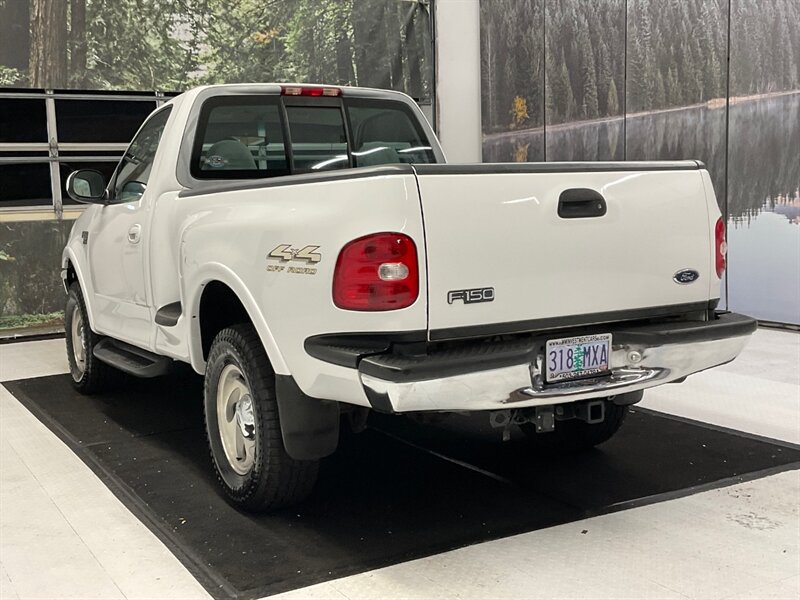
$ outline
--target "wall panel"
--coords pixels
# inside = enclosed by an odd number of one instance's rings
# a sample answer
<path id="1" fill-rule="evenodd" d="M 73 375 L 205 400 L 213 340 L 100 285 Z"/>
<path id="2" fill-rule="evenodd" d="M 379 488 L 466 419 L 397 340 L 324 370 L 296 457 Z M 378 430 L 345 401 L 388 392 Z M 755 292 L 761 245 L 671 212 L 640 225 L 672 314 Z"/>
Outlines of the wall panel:
<path id="1" fill-rule="evenodd" d="M 728 236 L 729 242 L 728 303 L 730 308 L 765 320 L 800 324 L 800 27 L 800 3 L 795 0 L 773 0 L 766 2 L 731 0 L 731 94 L 728 163 Z"/>
<path id="2" fill-rule="evenodd" d="M 620 160 L 700 159 L 707 165 L 729 232 L 728 272 L 721 305 L 767 320 L 800 325 L 800 62 L 800 2 L 792 0 L 716 0 L 600 0 L 592 3 L 575 0 L 546 0 L 544 24 L 537 12 L 513 12 L 505 2 L 481 1 L 483 39 L 483 160 Z M 523 40 L 537 39 L 545 31 L 545 124 L 527 118 L 523 127 L 510 118 L 509 99 L 539 93 L 537 70 L 543 56 L 520 56 L 504 50 Z M 497 81 L 514 86 L 502 97 L 488 85 Z M 537 150 L 544 139 L 546 153 L 521 151 L 521 142 Z M 618 96 L 618 105 L 610 101 L 612 81 Z M 500 39 L 501 50 L 487 42 Z"/>
<path id="3" fill-rule="evenodd" d="M 545 72 L 544 31 L 544 0 L 483 0 L 481 4 L 482 108 L 483 160 L 494 162 L 519 162 L 544 160 L 544 76 Z"/>
<path id="4" fill-rule="evenodd" d="M 628 0 L 627 23 L 627 51 L 626 158 L 630 160 L 648 160 L 688 158 L 702 160 L 707 166 L 712 178 L 720 207 L 724 208 L 725 197 L 727 54 L 727 19 L 728 9 L 726 0 L 683 0 L 679 2 L 666 2 L 655 0 Z"/>
<path id="5" fill-rule="evenodd" d="M 622 160 L 624 156 L 623 118 L 625 83 L 625 0 L 604 0 L 600 2 L 585 2 L 578 0 L 548 0 L 546 8 L 546 140 L 546 157 L 548 161 L 591 160 Z"/>

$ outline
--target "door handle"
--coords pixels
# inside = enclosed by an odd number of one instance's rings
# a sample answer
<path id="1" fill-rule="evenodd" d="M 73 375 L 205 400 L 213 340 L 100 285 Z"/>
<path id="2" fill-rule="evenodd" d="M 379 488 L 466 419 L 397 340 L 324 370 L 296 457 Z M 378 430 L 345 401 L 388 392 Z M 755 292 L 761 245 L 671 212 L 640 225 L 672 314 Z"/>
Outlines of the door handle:
<path id="1" fill-rule="evenodd" d="M 600 217 L 606 214 L 607 210 L 606 201 L 600 193 L 592 189 L 580 188 L 574 188 L 563 191 L 559 196 L 558 211 L 559 217 L 567 219 L 576 218 L 583 218 Z"/>
<path id="2" fill-rule="evenodd" d="M 127 238 L 128 236 L 128 242 L 134 244 L 138 244 L 140 240 L 141 234 L 141 225 L 137 224 L 131 227 L 128 231 Z"/>

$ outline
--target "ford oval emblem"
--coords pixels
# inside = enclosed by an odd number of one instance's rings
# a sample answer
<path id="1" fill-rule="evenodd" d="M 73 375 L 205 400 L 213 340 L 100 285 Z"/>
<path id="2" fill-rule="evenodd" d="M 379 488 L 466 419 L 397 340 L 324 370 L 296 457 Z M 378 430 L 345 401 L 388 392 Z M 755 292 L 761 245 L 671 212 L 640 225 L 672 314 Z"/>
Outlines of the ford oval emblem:
<path id="1" fill-rule="evenodd" d="M 693 269 L 684 269 L 679 271 L 673 276 L 673 280 L 677 283 L 683 285 L 689 284 L 694 282 L 698 280 L 700 276 L 699 272 Z"/>

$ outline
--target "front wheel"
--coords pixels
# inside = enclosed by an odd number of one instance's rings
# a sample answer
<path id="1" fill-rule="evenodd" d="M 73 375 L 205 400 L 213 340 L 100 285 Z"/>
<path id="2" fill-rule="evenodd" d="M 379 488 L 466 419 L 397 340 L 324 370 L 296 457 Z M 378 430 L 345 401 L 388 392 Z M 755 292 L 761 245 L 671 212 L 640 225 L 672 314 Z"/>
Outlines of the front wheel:
<path id="1" fill-rule="evenodd" d="M 531 423 L 525 423 L 519 427 L 533 446 L 547 452 L 560 452 L 573 453 L 583 451 L 608 441 L 621 428 L 630 407 L 626 405 L 618 405 L 606 400 L 604 421 L 598 423 L 590 424 L 584 421 L 576 419 L 561 421 L 556 421 L 555 429 L 549 432 L 537 433 L 535 425 Z"/>
<path id="2" fill-rule="evenodd" d="M 302 501 L 312 490 L 318 474 L 318 461 L 300 461 L 292 459 L 284 449 L 275 391 L 275 377 L 261 342 L 254 328 L 248 324 L 239 324 L 222 330 L 213 341 L 206 366 L 204 392 L 206 430 L 214 467 L 220 484 L 231 503 L 240 508 L 251 511 L 262 511 L 284 507 Z"/>
<path id="3" fill-rule="evenodd" d="M 80 286 L 76 281 L 69 286 L 68 296 L 65 309 L 65 319 L 66 347 L 72 383 L 75 389 L 82 393 L 87 395 L 99 392 L 106 388 L 115 374 L 114 368 L 98 360 L 93 354 L 94 348 L 102 338 L 90 329 L 87 310 Z"/>

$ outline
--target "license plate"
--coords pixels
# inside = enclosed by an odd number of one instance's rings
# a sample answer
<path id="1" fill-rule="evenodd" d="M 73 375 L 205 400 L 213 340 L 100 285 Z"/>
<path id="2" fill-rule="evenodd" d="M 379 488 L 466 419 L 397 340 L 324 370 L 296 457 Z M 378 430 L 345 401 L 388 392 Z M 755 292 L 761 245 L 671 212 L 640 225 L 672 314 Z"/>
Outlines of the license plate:
<path id="1" fill-rule="evenodd" d="M 599 375 L 609 371 L 612 334 L 596 334 L 576 337 L 548 340 L 546 344 L 546 382 L 555 382 L 588 377 Z"/>

